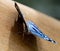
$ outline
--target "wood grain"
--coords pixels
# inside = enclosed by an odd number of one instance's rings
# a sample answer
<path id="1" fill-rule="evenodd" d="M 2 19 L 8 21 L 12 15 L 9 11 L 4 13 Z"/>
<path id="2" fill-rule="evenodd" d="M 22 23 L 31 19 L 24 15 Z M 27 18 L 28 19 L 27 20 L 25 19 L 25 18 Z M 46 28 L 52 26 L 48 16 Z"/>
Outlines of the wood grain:
<path id="1" fill-rule="evenodd" d="M 22 34 L 23 33 L 18 33 L 18 31 L 21 31 L 22 27 L 21 29 L 21 25 L 17 24 L 19 23 L 17 22 L 16 21 L 18 17 L 18 14 L 14 6 L 14 1 L 8 0 L 0 0 L 0 51 L 60 51 L 60 40 L 59 42 L 60 38 L 60 21 L 57 20 L 51 17 L 46 15 L 31 8 L 22 4 L 18 3 L 19 7 L 20 7 L 21 11 L 23 14 L 26 21 L 30 20 L 34 22 L 35 24 L 36 22 L 36 24 L 39 28 L 41 30 L 50 37 L 54 39 L 56 42 L 57 40 L 57 44 L 54 44 L 44 40 L 40 38 L 36 37 L 32 35 L 25 35 L 24 40 Z M 20 28 L 19 30 L 17 29 Z"/>

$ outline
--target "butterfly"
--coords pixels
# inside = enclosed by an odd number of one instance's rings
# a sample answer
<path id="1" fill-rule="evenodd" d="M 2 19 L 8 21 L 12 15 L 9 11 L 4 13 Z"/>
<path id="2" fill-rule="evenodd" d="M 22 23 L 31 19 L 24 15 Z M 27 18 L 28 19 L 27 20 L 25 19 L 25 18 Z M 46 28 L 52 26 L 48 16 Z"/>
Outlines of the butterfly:
<path id="1" fill-rule="evenodd" d="M 22 24 L 23 22 L 25 27 L 24 32 L 29 33 L 30 33 L 43 39 L 53 43 L 56 43 L 56 41 L 55 41 L 51 38 L 46 35 L 39 29 L 35 23 L 31 21 L 26 21 L 28 22 L 25 21 L 23 15 L 20 10 L 16 2 L 15 3 L 15 7 L 18 12 L 18 16 L 20 19 Z"/>

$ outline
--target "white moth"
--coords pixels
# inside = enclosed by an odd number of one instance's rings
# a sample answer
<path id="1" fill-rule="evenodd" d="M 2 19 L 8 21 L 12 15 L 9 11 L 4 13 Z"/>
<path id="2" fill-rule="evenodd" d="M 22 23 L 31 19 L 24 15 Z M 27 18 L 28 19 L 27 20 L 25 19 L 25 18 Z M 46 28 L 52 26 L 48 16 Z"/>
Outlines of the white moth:
<path id="1" fill-rule="evenodd" d="M 44 39 L 45 40 L 49 41 L 53 43 L 57 43 L 52 39 L 50 38 L 46 35 L 38 28 L 36 24 L 35 24 L 31 21 L 29 21 L 25 22 L 24 18 L 17 4 L 18 3 L 15 3 L 15 7 L 18 12 L 18 18 L 20 19 L 20 23 L 24 24 L 22 23 L 24 23 L 25 27 L 25 29 L 23 33 L 26 32 L 27 34 L 30 33 L 39 37 Z"/>

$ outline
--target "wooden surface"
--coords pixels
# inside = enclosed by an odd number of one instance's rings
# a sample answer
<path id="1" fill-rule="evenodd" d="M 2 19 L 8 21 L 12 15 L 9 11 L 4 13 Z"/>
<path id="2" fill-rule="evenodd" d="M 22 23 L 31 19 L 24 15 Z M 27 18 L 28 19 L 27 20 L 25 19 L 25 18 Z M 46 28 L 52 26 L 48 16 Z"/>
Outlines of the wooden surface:
<path id="1" fill-rule="evenodd" d="M 35 22 L 37 26 L 46 34 L 50 37 L 54 39 L 56 42 L 57 40 L 57 44 L 54 44 L 49 42 L 37 37 L 30 35 L 28 36 L 27 34 L 23 40 L 22 35 L 23 34 L 19 34 L 18 31 L 19 31 L 18 28 L 22 29 L 21 28 L 21 25 L 20 28 L 16 21 L 18 17 L 17 16 L 18 14 L 14 6 L 14 1 L 8 0 L 0 0 L 0 51 L 60 51 L 60 21 L 56 20 L 53 18 L 51 18 L 51 17 L 37 11 L 36 11 L 33 9 L 21 4 L 18 4 L 20 8 L 22 13 L 23 13 L 24 17 L 26 20 L 26 21 L 30 20 L 34 22 L 34 24 Z"/>

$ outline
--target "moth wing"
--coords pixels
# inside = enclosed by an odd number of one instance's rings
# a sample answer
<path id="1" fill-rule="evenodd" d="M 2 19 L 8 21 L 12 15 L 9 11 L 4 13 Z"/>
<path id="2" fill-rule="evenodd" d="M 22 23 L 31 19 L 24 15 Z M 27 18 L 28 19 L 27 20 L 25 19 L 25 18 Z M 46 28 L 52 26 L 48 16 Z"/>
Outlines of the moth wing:
<path id="1" fill-rule="evenodd" d="M 50 38 L 41 31 L 36 25 L 37 24 L 35 24 L 31 21 L 27 21 L 29 22 L 26 22 L 28 27 L 28 31 L 34 35 L 38 36 L 39 37 L 44 39 L 45 40 L 49 41 L 53 43 L 57 43 L 52 39 Z"/>

